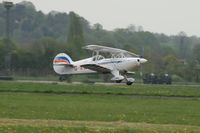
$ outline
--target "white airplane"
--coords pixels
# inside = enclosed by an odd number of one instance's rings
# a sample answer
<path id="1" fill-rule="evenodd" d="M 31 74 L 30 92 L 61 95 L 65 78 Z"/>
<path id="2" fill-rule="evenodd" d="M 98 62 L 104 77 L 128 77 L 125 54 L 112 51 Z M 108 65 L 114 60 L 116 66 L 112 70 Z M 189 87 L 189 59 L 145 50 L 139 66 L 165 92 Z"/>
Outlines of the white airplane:
<path id="1" fill-rule="evenodd" d="M 125 80 L 127 85 L 131 85 L 135 80 L 134 78 L 127 78 L 127 74 L 130 73 L 134 73 L 129 71 L 136 67 L 141 65 L 143 63 L 147 62 L 147 60 L 133 53 L 123 50 L 120 49 L 103 46 L 95 45 L 88 45 L 82 48 L 93 51 L 93 56 L 89 58 L 84 59 L 77 61 L 72 61 L 72 60 L 67 54 L 63 53 L 61 53 L 56 56 L 53 61 L 53 67 L 55 72 L 61 76 L 66 75 L 80 74 L 99 73 L 105 74 L 109 73 L 113 75 L 113 79 L 112 77 L 111 80 L 117 82 L 115 83 L 119 83 Z M 109 54 L 109 58 L 106 58 L 101 54 Z"/>

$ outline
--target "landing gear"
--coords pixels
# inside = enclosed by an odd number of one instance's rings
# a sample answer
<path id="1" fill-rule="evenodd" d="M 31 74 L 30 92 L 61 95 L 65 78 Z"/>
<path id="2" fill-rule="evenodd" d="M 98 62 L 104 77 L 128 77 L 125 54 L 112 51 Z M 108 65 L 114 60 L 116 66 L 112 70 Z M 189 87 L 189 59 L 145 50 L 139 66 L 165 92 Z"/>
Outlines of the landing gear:
<path id="1" fill-rule="evenodd" d="M 124 80 L 125 80 L 127 85 L 132 85 L 135 80 L 134 78 L 126 78 L 126 77 L 122 80 L 115 80 L 116 83 L 120 83 Z"/>
<path id="2" fill-rule="evenodd" d="M 126 76 L 127 72 L 125 71 L 120 74 L 118 70 L 115 70 L 110 72 L 114 75 L 113 79 L 112 77 L 111 80 L 117 82 L 115 83 L 120 83 L 124 80 L 125 80 L 127 85 L 132 85 L 132 83 L 136 80 L 133 78 L 127 78 L 127 74 Z"/>
<path id="3" fill-rule="evenodd" d="M 117 80 L 114 82 L 119 83 L 123 82 L 121 81 L 123 80 Z"/>
<path id="4" fill-rule="evenodd" d="M 65 76 L 60 75 L 62 76 L 59 77 L 59 81 L 62 82 L 67 79 L 65 77 Z"/>
<path id="5" fill-rule="evenodd" d="M 127 81 L 126 84 L 128 85 L 132 85 L 134 83 L 130 81 Z"/>
<path id="6" fill-rule="evenodd" d="M 71 83 L 71 75 L 60 75 L 59 80 L 61 82 L 65 81 L 65 80 L 69 83 Z"/>
<path id="7" fill-rule="evenodd" d="M 134 78 L 127 78 L 125 75 L 126 84 L 128 85 L 132 85 L 135 80 Z"/>

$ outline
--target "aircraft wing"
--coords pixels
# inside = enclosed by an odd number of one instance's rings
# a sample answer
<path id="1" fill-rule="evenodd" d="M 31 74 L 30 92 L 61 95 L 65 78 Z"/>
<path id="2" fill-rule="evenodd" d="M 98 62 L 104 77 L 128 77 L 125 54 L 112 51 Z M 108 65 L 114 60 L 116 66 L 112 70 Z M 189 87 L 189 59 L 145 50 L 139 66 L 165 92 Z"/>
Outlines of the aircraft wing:
<path id="1" fill-rule="evenodd" d="M 84 48 L 85 49 L 97 52 L 110 53 L 116 55 L 117 54 L 121 54 L 121 53 L 125 55 L 126 56 L 134 56 L 138 57 L 140 56 L 134 53 L 132 53 L 128 51 L 120 49 L 103 46 L 95 45 L 88 45 L 82 48 Z"/>
<path id="2" fill-rule="evenodd" d="M 86 65 L 81 65 L 81 67 L 83 67 L 87 69 L 88 69 L 101 73 L 110 73 L 111 71 L 110 69 L 94 64 L 84 64 Z"/>
<path id="3" fill-rule="evenodd" d="M 86 65 L 81 65 L 81 67 L 85 67 L 84 68 L 92 70 L 100 73 L 105 73 L 103 74 L 107 73 L 111 73 L 114 77 L 110 80 L 114 81 L 117 81 L 125 79 L 124 78 L 124 76 L 120 75 L 119 71 L 117 70 L 111 70 L 107 68 L 100 66 L 96 64 L 84 64 Z"/>

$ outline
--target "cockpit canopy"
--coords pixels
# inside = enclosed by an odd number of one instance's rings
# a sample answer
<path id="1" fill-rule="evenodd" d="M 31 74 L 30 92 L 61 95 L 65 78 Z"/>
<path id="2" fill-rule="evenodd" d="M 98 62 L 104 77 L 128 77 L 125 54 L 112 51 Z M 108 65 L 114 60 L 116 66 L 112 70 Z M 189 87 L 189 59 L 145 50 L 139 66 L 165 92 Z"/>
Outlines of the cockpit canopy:
<path id="1" fill-rule="evenodd" d="M 97 56 L 93 56 L 92 60 L 94 61 L 98 61 L 104 59 L 105 59 L 105 57 L 101 55 L 95 55 Z"/>

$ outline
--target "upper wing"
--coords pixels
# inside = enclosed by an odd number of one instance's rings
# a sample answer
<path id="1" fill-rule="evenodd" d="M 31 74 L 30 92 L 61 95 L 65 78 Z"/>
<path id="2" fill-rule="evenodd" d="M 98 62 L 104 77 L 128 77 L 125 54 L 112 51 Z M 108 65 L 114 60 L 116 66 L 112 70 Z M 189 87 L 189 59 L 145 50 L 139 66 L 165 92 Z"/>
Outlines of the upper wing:
<path id="1" fill-rule="evenodd" d="M 101 52 L 115 54 L 121 54 L 121 53 L 125 55 L 132 56 L 136 56 L 136 57 L 140 56 L 134 53 L 132 53 L 128 51 L 120 49 L 103 46 L 95 45 L 88 45 L 82 48 L 87 49 L 92 51 Z"/>
<path id="2" fill-rule="evenodd" d="M 80 66 L 83 67 L 87 69 L 88 69 L 101 73 L 109 73 L 112 71 L 109 69 L 95 64 L 85 64 Z"/>

